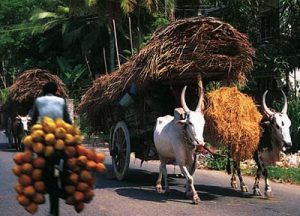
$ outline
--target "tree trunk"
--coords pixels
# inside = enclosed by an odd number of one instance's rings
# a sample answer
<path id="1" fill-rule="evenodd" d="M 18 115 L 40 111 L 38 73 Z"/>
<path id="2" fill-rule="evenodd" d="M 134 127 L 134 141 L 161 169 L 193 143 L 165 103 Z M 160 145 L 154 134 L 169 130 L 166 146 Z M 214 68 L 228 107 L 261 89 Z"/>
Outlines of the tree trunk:
<path id="1" fill-rule="evenodd" d="M 115 55 L 114 40 L 114 35 L 112 31 L 111 32 L 111 28 L 109 33 L 110 37 L 109 43 L 110 57 L 110 71 L 113 71 L 115 68 Z"/>

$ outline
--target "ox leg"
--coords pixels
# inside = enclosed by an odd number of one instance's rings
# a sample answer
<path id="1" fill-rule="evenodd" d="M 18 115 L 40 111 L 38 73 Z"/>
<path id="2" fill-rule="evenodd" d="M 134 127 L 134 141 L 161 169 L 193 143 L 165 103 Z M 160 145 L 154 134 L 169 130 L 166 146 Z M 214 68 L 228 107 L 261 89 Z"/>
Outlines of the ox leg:
<path id="1" fill-rule="evenodd" d="M 272 196 L 272 191 L 271 187 L 269 183 L 268 176 L 267 168 L 265 167 L 263 167 L 263 173 L 265 180 L 265 197 L 267 198 L 271 198 Z"/>
<path id="2" fill-rule="evenodd" d="M 192 177 L 188 171 L 187 167 L 185 166 L 180 165 L 180 167 L 181 171 L 186 178 L 187 182 L 186 188 L 187 187 L 191 188 L 193 196 L 192 197 L 193 202 L 194 204 L 198 204 L 200 201 L 200 199 L 198 195 L 196 190 L 195 190 L 193 177 Z"/>
<path id="3" fill-rule="evenodd" d="M 237 172 L 238 177 L 240 182 L 240 187 L 242 192 L 248 192 L 249 190 L 247 186 L 244 182 L 241 174 L 240 165 L 240 161 L 238 160 L 239 161 L 234 161 L 234 168 Z"/>
<path id="4" fill-rule="evenodd" d="M 18 140 L 16 136 L 14 136 L 13 139 L 14 145 L 16 149 L 16 151 L 19 151 Z"/>
<path id="5" fill-rule="evenodd" d="M 165 188 L 165 194 L 168 195 L 170 191 L 167 180 L 167 175 L 166 160 L 165 160 L 161 158 L 160 159 L 161 162 L 159 170 L 159 174 L 158 178 L 156 182 L 156 190 L 158 193 L 162 193 L 163 192 L 161 183 L 162 179 L 162 177 L 164 178 Z"/>
<path id="6" fill-rule="evenodd" d="M 162 193 L 162 187 L 161 183 L 162 177 L 162 164 L 161 162 L 159 169 L 159 173 L 158 178 L 156 182 L 156 190 L 158 193 Z"/>
<path id="7" fill-rule="evenodd" d="M 236 173 L 236 169 L 234 165 L 232 169 L 231 185 L 232 188 L 237 189 L 237 185 L 235 173 Z"/>
<path id="8" fill-rule="evenodd" d="M 254 159 L 256 163 L 258 168 L 257 169 L 255 181 L 253 188 L 253 194 L 257 196 L 261 196 L 262 195 L 260 190 L 259 188 L 259 184 L 260 178 L 262 174 L 262 166 L 258 158 L 257 152 L 254 157 Z"/>

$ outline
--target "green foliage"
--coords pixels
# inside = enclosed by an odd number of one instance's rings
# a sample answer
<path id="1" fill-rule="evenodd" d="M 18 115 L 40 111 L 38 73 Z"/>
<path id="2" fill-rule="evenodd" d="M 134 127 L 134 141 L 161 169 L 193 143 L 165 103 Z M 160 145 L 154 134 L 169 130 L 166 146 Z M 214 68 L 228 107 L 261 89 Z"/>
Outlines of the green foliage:
<path id="1" fill-rule="evenodd" d="M 215 158 L 211 157 L 207 157 L 204 159 L 204 163 L 207 168 L 217 170 L 224 170 L 226 167 L 228 158 L 226 157 L 221 157 Z M 224 147 L 219 148 L 216 153 L 217 153 L 221 155 L 227 156 L 228 154 L 228 148 Z M 231 160 L 231 164 L 232 164 L 232 160 L 230 159 Z"/>
<path id="2" fill-rule="evenodd" d="M 83 92 L 84 89 L 89 85 L 91 81 L 89 77 L 89 73 L 87 68 L 85 65 L 79 64 L 72 67 L 69 61 L 61 57 L 57 57 L 57 62 L 59 66 L 59 76 L 63 81 L 66 85 L 70 93 L 70 97 L 76 100 L 80 100 L 80 97 Z"/>
<path id="3" fill-rule="evenodd" d="M 9 94 L 8 88 L 3 88 L 5 89 L 0 89 L 0 103 L 5 104 L 7 102 Z"/>
<path id="4" fill-rule="evenodd" d="M 285 182 L 295 183 L 300 184 L 300 168 L 285 168 L 275 167 L 271 166 L 273 167 L 268 167 L 268 177 L 271 179 L 279 180 Z"/>
<path id="5" fill-rule="evenodd" d="M 300 142 L 299 144 L 300 136 L 300 98 L 298 97 L 295 98 L 292 98 L 288 103 L 288 115 L 291 120 L 292 124 L 291 125 L 290 131 L 293 144 L 292 150 L 300 150 Z"/>

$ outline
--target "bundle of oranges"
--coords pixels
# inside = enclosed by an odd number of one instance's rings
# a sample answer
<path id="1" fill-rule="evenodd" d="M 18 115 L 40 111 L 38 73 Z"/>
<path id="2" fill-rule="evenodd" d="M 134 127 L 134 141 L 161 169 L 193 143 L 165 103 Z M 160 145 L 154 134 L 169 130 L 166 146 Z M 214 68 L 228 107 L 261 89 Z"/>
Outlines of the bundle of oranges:
<path id="1" fill-rule="evenodd" d="M 92 171 L 105 172 L 106 169 L 103 163 L 105 156 L 103 153 L 97 153 L 93 150 L 85 148 L 82 144 L 83 139 L 78 128 L 65 122 L 61 119 L 53 120 L 45 116 L 41 124 L 36 124 L 32 126 L 30 135 L 26 136 L 23 141 L 26 148 L 25 152 L 16 154 L 14 158 L 16 165 L 13 169 L 14 174 L 18 177 L 18 182 L 15 187 L 18 194 L 17 197 L 18 202 L 29 212 L 33 215 L 38 209 L 38 204 L 44 203 L 45 199 L 44 195 L 47 188 L 42 178 L 43 174 L 43 169 L 53 155 L 59 156 L 66 159 L 65 163 L 68 168 L 69 175 L 64 175 L 64 190 L 66 194 L 66 203 L 74 206 L 77 212 L 84 210 L 84 203 L 89 203 L 92 199 L 94 195 L 93 190 L 95 179 L 92 175 Z"/>

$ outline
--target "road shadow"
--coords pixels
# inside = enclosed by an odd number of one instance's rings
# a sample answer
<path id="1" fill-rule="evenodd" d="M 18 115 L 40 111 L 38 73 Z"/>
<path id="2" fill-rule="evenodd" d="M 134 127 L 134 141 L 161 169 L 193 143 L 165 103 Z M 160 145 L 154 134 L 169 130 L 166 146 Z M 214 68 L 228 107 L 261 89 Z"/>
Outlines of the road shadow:
<path id="1" fill-rule="evenodd" d="M 187 199 L 185 195 L 184 189 L 185 179 L 177 174 L 168 174 L 168 181 L 170 188 L 171 186 L 169 195 L 161 194 L 157 193 L 155 189 L 155 183 L 158 176 L 158 172 L 150 172 L 145 170 L 135 169 L 130 169 L 128 175 L 126 179 L 122 181 L 117 180 L 114 176 L 111 165 L 106 165 L 108 172 L 103 174 L 96 174 L 97 180 L 94 188 L 108 189 L 112 189 L 121 196 L 129 197 L 133 199 L 156 202 L 164 202 L 169 201 L 185 203 L 191 203 L 191 200 Z M 198 192 L 202 200 L 214 200 L 218 198 L 217 196 L 209 192 L 206 187 L 201 187 L 202 191 Z"/>
<path id="2" fill-rule="evenodd" d="M 15 148 L 1 147 L 0 146 L 0 151 L 3 152 L 12 152 L 10 153 L 20 152 L 15 149 Z"/>
<path id="3" fill-rule="evenodd" d="M 217 197 L 221 197 L 219 196 L 226 197 L 231 197 L 244 198 L 248 199 L 249 198 L 253 198 L 253 195 L 248 193 L 244 193 L 240 191 L 236 190 L 232 188 L 221 187 L 217 186 L 207 185 L 195 185 L 195 188 L 201 196 L 201 200 L 206 201 L 204 200 L 210 201 L 212 201 L 211 200 L 210 196 Z"/>

